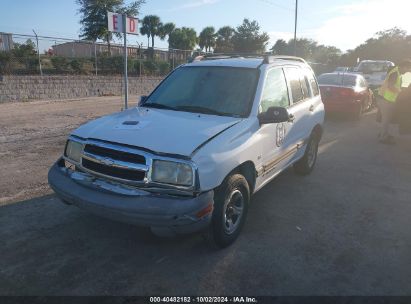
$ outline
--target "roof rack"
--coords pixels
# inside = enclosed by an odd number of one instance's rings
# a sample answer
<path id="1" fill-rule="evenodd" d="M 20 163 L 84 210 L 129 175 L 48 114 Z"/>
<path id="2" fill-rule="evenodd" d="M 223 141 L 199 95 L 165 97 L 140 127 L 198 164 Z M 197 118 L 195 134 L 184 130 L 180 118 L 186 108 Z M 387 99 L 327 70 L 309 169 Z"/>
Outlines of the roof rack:
<path id="1" fill-rule="evenodd" d="M 193 61 L 213 60 L 223 59 L 238 58 L 261 58 L 265 56 L 266 55 L 261 54 L 247 53 L 212 53 L 214 54 L 210 54 L 200 55 L 194 58 Z"/>
<path id="2" fill-rule="evenodd" d="M 299 57 L 292 56 L 265 54 L 242 53 L 213 53 L 215 54 L 202 55 L 198 56 L 192 60 L 194 61 L 213 60 L 223 59 L 238 58 L 260 58 L 264 59 L 262 64 L 268 64 L 272 63 L 276 60 L 282 60 L 297 61 L 303 63 L 307 63 L 305 60 Z"/>
<path id="3" fill-rule="evenodd" d="M 293 56 L 274 55 L 273 55 L 268 55 L 264 56 L 264 63 L 267 64 L 272 63 L 276 60 L 282 60 L 297 61 L 303 63 L 307 63 L 305 60 L 299 57 Z"/>

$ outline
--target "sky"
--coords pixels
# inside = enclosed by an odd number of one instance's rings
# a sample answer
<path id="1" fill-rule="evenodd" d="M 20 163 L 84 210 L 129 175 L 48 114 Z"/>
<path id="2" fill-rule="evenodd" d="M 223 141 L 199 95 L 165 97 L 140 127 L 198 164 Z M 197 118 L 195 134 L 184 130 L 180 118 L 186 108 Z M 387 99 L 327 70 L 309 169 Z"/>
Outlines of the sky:
<path id="1" fill-rule="evenodd" d="M 299 0 L 297 37 L 311 38 L 322 44 L 336 46 L 344 51 L 354 48 L 369 38 L 373 37 L 376 32 L 397 26 L 411 33 L 411 0 Z M 204 27 L 212 25 L 217 29 L 223 26 L 228 25 L 235 27 L 241 24 L 244 18 L 255 20 L 260 24 L 261 30 L 266 32 L 271 36 L 270 45 L 274 44 L 277 39 L 291 39 L 294 34 L 294 24 L 295 0 L 147 0 L 141 9 L 140 17 L 150 14 L 158 15 L 163 22 L 173 22 L 179 27 L 192 27 L 199 33 Z M 8 32 L 22 34 L 32 34 L 33 28 L 39 35 L 77 39 L 81 33 L 80 18 L 78 7 L 75 0 L 0 0 L 0 32 Z M 129 44 L 143 43 L 147 47 L 147 37 L 127 35 Z M 48 48 L 52 41 L 40 41 L 40 49 Z M 167 42 L 157 39 L 154 46 L 167 47 Z M 126 4 L 131 1 L 125 0 Z"/>

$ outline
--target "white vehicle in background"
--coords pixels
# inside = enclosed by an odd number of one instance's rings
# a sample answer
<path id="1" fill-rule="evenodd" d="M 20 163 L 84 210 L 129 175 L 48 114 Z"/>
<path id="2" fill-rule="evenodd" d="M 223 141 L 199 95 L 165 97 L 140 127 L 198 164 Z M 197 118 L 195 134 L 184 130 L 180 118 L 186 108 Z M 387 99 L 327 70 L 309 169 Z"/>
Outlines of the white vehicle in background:
<path id="1" fill-rule="evenodd" d="M 386 77 L 389 70 L 395 66 L 394 62 L 389 61 L 379 60 L 362 60 L 359 64 L 354 70 L 356 72 L 362 74 L 367 81 L 371 89 L 375 92 L 383 83 Z"/>
<path id="2" fill-rule="evenodd" d="M 346 73 L 350 72 L 351 68 L 350 67 L 340 66 L 342 67 L 337 67 L 334 71 L 334 73 Z"/>
<path id="3" fill-rule="evenodd" d="M 312 171 L 316 163 L 318 147 L 323 131 L 324 109 L 317 81 L 311 67 L 302 58 L 269 56 L 248 58 L 227 56 L 223 59 L 206 58 L 182 66 L 173 71 L 149 96 L 143 97 L 138 107 L 97 119 L 80 127 L 69 136 L 63 155 L 49 171 L 49 182 L 52 188 L 65 203 L 75 205 L 98 215 L 125 222 L 148 227 L 156 234 L 164 235 L 189 233 L 206 230 L 208 235 L 220 247 L 228 246 L 237 238 L 245 221 L 251 196 L 288 167 L 294 166 L 296 172 L 305 175 Z"/>

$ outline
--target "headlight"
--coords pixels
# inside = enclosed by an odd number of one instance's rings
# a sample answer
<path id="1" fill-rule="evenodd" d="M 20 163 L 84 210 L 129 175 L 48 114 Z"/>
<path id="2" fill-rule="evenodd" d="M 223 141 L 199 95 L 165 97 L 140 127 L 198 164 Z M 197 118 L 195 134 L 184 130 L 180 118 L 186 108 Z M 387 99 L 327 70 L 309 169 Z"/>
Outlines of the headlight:
<path id="1" fill-rule="evenodd" d="M 187 164 L 167 161 L 158 160 L 154 160 L 153 164 L 152 175 L 151 180 L 155 182 L 176 185 L 187 186 L 191 186 L 193 183 L 193 170 L 191 166 Z"/>
<path id="2" fill-rule="evenodd" d="M 73 141 L 69 140 L 67 143 L 64 155 L 71 160 L 72 160 L 75 162 L 80 163 L 82 153 L 83 149 L 83 144 Z"/>

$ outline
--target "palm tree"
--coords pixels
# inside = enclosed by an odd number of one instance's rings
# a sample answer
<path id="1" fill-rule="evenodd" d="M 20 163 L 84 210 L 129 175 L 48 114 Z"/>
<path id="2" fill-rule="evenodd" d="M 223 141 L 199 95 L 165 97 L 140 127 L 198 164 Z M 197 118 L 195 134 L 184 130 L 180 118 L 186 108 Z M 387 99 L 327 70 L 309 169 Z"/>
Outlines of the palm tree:
<path id="1" fill-rule="evenodd" d="M 154 43 L 155 37 L 159 35 L 159 31 L 161 26 L 161 22 L 159 17 L 154 15 L 148 15 L 143 18 L 142 22 L 142 26 L 140 30 L 141 34 L 146 35 L 147 35 L 148 39 L 151 37 L 152 41 L 152 43 L 151 47 L 154 48 Z"/>
<path id="2" fill-rule="evenodd" d="M 150 38 L 151 34 L 149 30 L 149 28 L 147 24 L 142 23 L 142 25 L 140 29 L 140 32 L 143 36 L 147 35 L 148 43 L 147 42 L 147 47 L 149 47 L 150 42 Z"/>
<path id="3" fill-rule="evenodd" d="M 176 28 L 176 25 L 173 23 L 164 23 L 166 24 L 161 24 L 159 28 L 159 36 L 161 40 L 165 40 L 167 36 L 168 37 Z"/>
<path id="4" fill-rule="evenodd" d="M 211 48 L 215 47 L 216 41 L 216 37 L 215 28 L 213 27 L 207 27 L 203 29 L 199 36 L 199 45 L 201 49 L 205 49 L 206 52 L 211 51 Z"/>
<path id="5" fill-rule="evenodd" d="M 221 53 L 228 52 L 232 52 L 233 50 L 232 36 L 233 37 L 235 31 L 233 27 L 227 26 L 223 26 L 225 27 L 220 28 L 217 33 L 217 38 L 216 43 L 215 52 L 223 52 Z"/>

